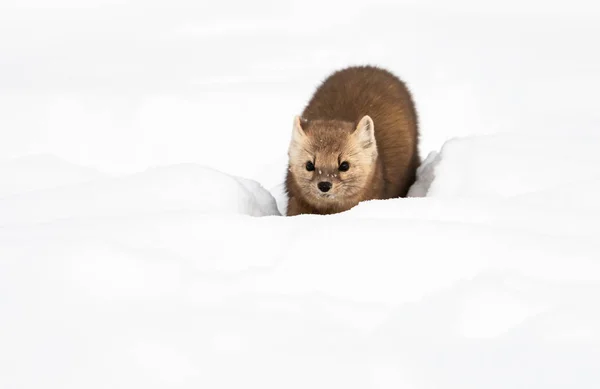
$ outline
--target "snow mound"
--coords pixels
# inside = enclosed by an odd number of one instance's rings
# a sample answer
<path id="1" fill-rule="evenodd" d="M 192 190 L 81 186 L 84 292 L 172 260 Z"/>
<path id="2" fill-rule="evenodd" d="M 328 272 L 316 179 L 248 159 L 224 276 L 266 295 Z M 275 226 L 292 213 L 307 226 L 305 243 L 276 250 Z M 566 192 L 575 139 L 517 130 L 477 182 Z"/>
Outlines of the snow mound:
<path id="1" fill-rule="evenodd" d="M 445 143 L 438 157 L 428 159 L 421 169 L 420 185 L 426 186 L 427 181 L 431 183 L 426 195 L 437 197 L 484 197 L 525 195 L 543 191 L 549 193 L 566 189 L 600 179 L 600 165 L 598 161 L 597 150 L 600 140 L 598 136 L 571 134 L 551 134 L 541 135 L 504 133 L 485 136 L 476 136 L 451 140 Z"/>
<path id="2" fill-rule="evenodd" d="M 417 170 L 417 179 L 415 183 L 411 186 L 407 195 L 409 197 L 425 197 L 427 194 L 431 185 L 431 184 L 435 177 L 434 170 L 439 162 L 440 157 L 438 152 L 432 151 L 421 163 Z"/>
<path id="3" fill-rule="evenodd" d="M 47 222 L 58 219 L 121 216 L 149 213 L 170 212 L 197 212 L 221 214 L 243 214 L 253 216 L 279 215 L 274 198 L 257 182 L 228 175 L 193 163 L 152 168 L 140 173 L 113 178 L 103 178 L 84 183 L 69 185 L 34 191 L 6 197 L 0 202 L 0 225 Z M 40 177 L 45 170 L 45 165 L 39 165 Z"/>
<path id="4" fill-rule="evenodd" d="M 104 175 L 95 169 L 83 167 L 65 161 L 53 155 L 45 154 L 33 155 L 10 159 L 0 160 L 0 197 L 36 190 L 52 188 L 64 185 L 81 183 L 104 177 Z"/>

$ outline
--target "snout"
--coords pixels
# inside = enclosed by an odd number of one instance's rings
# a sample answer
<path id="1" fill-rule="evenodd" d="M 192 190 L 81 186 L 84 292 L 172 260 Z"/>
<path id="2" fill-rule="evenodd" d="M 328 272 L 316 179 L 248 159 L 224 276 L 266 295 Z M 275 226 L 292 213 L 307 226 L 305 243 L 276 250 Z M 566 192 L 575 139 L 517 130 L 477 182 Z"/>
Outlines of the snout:
<path id="1" fill-rule="evenodd" d="M 324 193 L 329 191 L 332 187 L 332 183 L 327 181 L 322 181 L 317 184 L 318 189 L 322 192 Z"/>

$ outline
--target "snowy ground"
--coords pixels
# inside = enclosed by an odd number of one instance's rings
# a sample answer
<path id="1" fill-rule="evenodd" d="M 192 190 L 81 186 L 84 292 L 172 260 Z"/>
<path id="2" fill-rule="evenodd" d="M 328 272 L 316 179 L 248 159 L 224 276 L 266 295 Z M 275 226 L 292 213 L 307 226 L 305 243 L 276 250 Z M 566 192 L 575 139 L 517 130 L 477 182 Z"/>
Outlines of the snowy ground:
<path id="1" fill-rule="evenodd" d="M 76 0 L 0 0 L 0 388 L 324 388 L 491 389 L 600 388 L 600 118 L 596 104 L 600 81 L 600 55 L 595 48 L 600 31 L 600 13 L 592 2 L 571 1 L 568 9 L 556 2 L 446 2 L 420 1 L 354 3 L 313 1 L 239 2 Z M 423 167 L 409 199 L 365 202 L 349 212 L 333 216 L 280 217 L 286 206 L 281 187 L 291 123 L 319 80 L 333 68 L 363 62 L 381 64 L 400 74 L 412 87 L 421 114 Z"/>

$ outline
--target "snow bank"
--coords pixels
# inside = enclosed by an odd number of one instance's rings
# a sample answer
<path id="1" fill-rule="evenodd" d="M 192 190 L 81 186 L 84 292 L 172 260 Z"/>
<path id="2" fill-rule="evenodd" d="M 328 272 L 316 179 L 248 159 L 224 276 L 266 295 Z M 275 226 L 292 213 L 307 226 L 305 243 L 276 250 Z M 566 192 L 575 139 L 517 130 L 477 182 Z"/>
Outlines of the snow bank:
<path id="1" fill-rule="evenodd" d="M 267 217 L 255 218 L 247 215 L 277 215 L 274 199 L 254 182 L 235 178 L 192 164 L 151 169 L 139 174 L 26 193 L 0 199 L 0 313 L 0 387 L 58 387 L 233 388 L 243 386 L 313 388 L 514 388 L 598 388 L 600 378 L 595 361 L 600 357 L 600 245 L 598 238 L 600 215 L 596 207 L 584 208 L 579 191 L 553 191 L 551 175 L 533 173 L 552 150 L 537 145 L 557 146 L 553 138 L 529 139 L 532 143 L 510 151 L 511 163 L 493 163 L 493 159 L 505 158 L 507 147 L 522 137 L 493 137 L 451 140 L 421 168 L 418 186 L 431 196 L 365 202 L 349 212 L 332 216 Z M 573 159 L 565 163 L 565 169 L 578 165 L 574 185 L 588 185 L 587 199 L 598 198 L 600 189 L 592 179 L 599 164 L 593 164 L 586 143 L 571 142 Z M 494 184 L 493 173 L 511 184 L 510 190 Z M 474 158 L 482 164 L 471 169 Z M 459 192 L 474 187 L 473 194 Z"/>
<path id="2" fill-rule="evenodd" d="M 151 168 L 144 172 L 115 178 L 103 178 L 77 184 L 58 186 L 5 197 L 0 203 L 0 226 L 15 224 L 46 222 L 59 219 L 94 217 L 125 216 L 148 213 L 173 212 L 180 211 L 225 214 L 244 214 L 254 216 L 279 215 L 274 198 L 257 182 L 228 175 L 215 170 L 194 164 L 182 164 L 172 166 Z M 40 164 L 38 173 L 30 176 L 46 176 L 47 164 Z M 20 165 L 15 164 L 16 170 L 12 175 L 19 178 L 23 172 Z M 42 184 L 36 187 L 43 187 L 46 181 L 42 180 Z"/>
<path id="3" fill-rule="evenodd" d="M 427 196 L 442 197 L 479 197 L 524 195 L 542 191 L 548 192 L 561 191 L 580 184 L 600 179 L 600 167 L 597 154 L 600 135 L 583 135 L 575 133 L 535 135 L 525 133 L 508 133 L 485 136 L 476 136 L 451 140 L 444 145 L 438 158 L 426 162 L 437 165 L 431 168 L 425 167 L 428 173 L 423 178 L 432 182 Z M 425 177 L 434 174 L 435 180 Z"/>
<path id="4" fill-rule="evenodd" d="M 87 182 L 105 176 L 97 170 L 90 168 L 85 168 L 77 165 L 71 164 L 53 155 L 44 154 L 46 155 L 30 155 L 17 158 L 0 160 L 0 197 L 36 190 L 53 188 L 64 185 Z"/>

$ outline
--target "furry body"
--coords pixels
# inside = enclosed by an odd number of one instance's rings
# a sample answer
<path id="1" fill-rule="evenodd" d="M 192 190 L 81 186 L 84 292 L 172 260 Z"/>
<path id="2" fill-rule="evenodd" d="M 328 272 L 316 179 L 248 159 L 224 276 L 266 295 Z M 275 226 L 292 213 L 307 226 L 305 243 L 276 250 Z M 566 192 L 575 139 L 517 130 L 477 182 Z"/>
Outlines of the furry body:
<path id="1" fill-rule="evenodd" d="M 418 152 L 418 119 L 410 92 L 402 81 L 386 70 L 370 66 L 348 68 L 334 72 L 318 87 L 300 117 L 295 117 L 292 136 L 288 153 L 289 157 L 288 171 L 285 184 L 288 197 L 288 216 L 303 214 L 331 214 L 345 211 L 366 200 L 405 197 L 416 176 L 416 170 L 421 161 Z M 324 192 L 320 189 L 328 186 L 332 188 Z"/>

